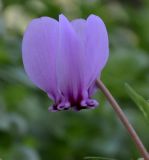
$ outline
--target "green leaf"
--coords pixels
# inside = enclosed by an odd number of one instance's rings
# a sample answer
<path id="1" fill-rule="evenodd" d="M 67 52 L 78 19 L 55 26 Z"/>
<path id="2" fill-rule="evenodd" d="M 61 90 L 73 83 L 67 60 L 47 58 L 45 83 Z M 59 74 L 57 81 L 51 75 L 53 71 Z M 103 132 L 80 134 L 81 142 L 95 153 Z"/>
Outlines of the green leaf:
<path id="1" fill-rule="evenodd" d="M 139 108 L 142 112 L 145 117 L 148 121 L 149 123 L 149 102 L 146 100 L 133 89 L 130 85 L 126 83 L 125 86 L 128 93 L 131 98 Z"/>

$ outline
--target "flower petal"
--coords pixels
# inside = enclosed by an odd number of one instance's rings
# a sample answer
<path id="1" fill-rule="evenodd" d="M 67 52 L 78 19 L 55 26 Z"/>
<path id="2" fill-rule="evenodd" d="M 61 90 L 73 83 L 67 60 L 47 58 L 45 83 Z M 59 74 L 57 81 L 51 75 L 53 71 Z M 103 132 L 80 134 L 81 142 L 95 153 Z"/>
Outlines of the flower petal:
<path id="1" fill-rule="evenodd" d="M 90 15 L 87 20 L 86 25 L 86 62 L 86 66 L 88 70 L 86 73 L 85 78 L 86 76 L 86 80 L 89 80 L 89 86 L 90 86 L 100 73 L 107 61 L 109 53 L 108 38 L 107 30 L 106 29 L 105 25 L 102 20 L 98 17 L 94 15 Z"/>
<path id="2" fill-rule="evenodd" d="M 80 39 L 82 42 L 83 44 L 84 42 L 83 46 L 85 44 L 86 36 L 86 20 L 82 19 L 78 19 L 71 21 L 71 23 L 74 29 L 78 35 Z"/>
<path id="3" fill-rule="evenodd" d="M 35 19 L 29 24 L 23 38 L 22 50 L 23 56 L 23 61 L 25 69 L 27 73 L 30 78 L 37 86 L 43 90 L 48 93 L 48 95 L 52 98 L 56 97 L 57 93 L 56 78 L 56 57 L 58 49 L 58 22 L 55 20 L 51 18 L 46 17 L 42 17 L 42 18 Z"/>
<path id="4" fill-rule="evenodd" d="M 83 65 L 84 59 L 80 41 L 70 22 L 62 15 L 61 14 L 59 18 L 60 36 L 60 42 L 59 40 L 60 45 L 58 59 L 58 78 L 60 90 L 62 91 L 65 96 L 73 98 L 76 100 L 81 92 L 83 88 L 84 82 L 83 84 L 83 80 L 84 74 L 83 76 L 83 71 L 84 63 Z"/>
<path id="5" fill-rule="evenodd" d="M 83 20 L 85 19 L 80 19 L 74 20 L 71 22 L 73 27 L 75 30 L 80 39 L 83 44 L 84 51 L 85 57 L 85 67 L 84 74 L 86 78 L 85 79 L 86 88 L 90 87 L 89 89 L 90 95 L 92 94 L 94 89 L 93 90 L 90 88 L 96 88 L 95 86 L 95 82 L 94 82 L 106 63 L 106 62 L 108 58 L 109 51 L 108 42 L 108 37 L 107 33 L 106 28 L 102 20 L 98 17 L 94 15 L 92 15 L 88 17 L 87 21 Z M 92 87 L 89 86 L 93 85 L 92 86 Z"/>

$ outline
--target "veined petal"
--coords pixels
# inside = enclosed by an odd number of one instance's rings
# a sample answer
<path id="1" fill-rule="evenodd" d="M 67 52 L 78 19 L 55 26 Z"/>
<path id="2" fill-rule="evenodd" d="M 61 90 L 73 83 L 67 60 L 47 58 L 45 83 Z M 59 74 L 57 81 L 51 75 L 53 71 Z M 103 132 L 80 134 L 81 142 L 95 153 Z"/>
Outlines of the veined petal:
<path id="1" fill-rule="evenodd" d="M 106 62 L 108 58 L 109 50 L 108 41 L 108 37 L 106 28 L 102 20 L 98 17 L 94 15 L 90 15 L 87 20 L 82 19 L 78 19 L 71 21 L 72 25 L 80 39 L 83 44 L 83 46 L 85 57 L 85 61 L 84 66 L 85 64 L 84 70 L 85 80 L 84 84 L 86 85 L 86 88 L 90 87 L 89 90 L 90 93 L 93 93 L 91 88 L 95 88 L 96 87 L 92 84 L 96 84 L 94 82 L 106 63 Z M 92 87 L 89 86 L 92 85 Z"/>
<path id="2" fill-rule="evenodd" d="M 86 48 L 86 66 L 88 69 L 86 72 L 85 76 L 87 81 L 89 80 L 89 87 L 97 77 L 101 71 L 104 67 L 106 63 L 108 58 L 109 52 L 108 36 L 106 28 L 104 23 L 99 17 L 94 15 L 90 15 L 87 20 L 86 25 L 86 40 L 85 44 Z"/>
<path id="3" fill-rule="evenodd" d="M 56 57 L 58 50 L 58 22 L 55 20 L 51 18 L 45 17 L 41 17 L 43 18 L 34 19 L 29 25 L 24 35 L 22 44 L 23 60 L 25 70 L 32 81 L 40 88 L 46 92 L 47 92 L 50 97 L 54 99 L 56 98 L 57 93 L 56 66 Z"/>
<path id="4" fill-rule="evenodd" d="M 60 89 L 63 93 L 65 97 L 66 96 L 75 100 L 78 99 L 79 94 L 81 94 L 83 87 L 84 83 L 83 82 L 84 72 L 83 74 L 84 60 L 81 44 L 79 39 L 70 22 L 62 15 L 60 15 L 59 20 L 60 37 L 59 42 L 59 47 L 58 64 L 58 72 L 57 70 L 58 76 L 58 81 Z"/>

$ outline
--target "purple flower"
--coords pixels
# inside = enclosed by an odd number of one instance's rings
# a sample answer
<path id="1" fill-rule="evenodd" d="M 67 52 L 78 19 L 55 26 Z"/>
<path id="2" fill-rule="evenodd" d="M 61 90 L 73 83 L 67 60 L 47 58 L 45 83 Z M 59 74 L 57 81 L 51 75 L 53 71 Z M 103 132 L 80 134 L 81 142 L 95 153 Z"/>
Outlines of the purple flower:
<path id="1" fill-rule="evenodd" d="M 109 52 L 108 41 L 108 37 L 106 28 L 102 20 L 98 17 L 94 15 L 90 15 L 87 20 L 81 19 L 77 19 L 70 22 L 64 15 L 59 15 L 59 21 L 54 19 L 47 17 L 38 18 L 31 21 L 24 35 L 23 40 L 22 48 L 23 56 L 23 61 L 25 69 L 28 75 L 33 82 L 41 89 L 46 92 L 51 99 L 55 102 L 49 109 L 53 111 L 64 110 L 71 108 L 78 110 L 86 108 L 95 108 L 99 103 L 95 100 L 91 99 L 96 87 L 95 82 L 97 78 L 100 74 L 107 61 Z"/>

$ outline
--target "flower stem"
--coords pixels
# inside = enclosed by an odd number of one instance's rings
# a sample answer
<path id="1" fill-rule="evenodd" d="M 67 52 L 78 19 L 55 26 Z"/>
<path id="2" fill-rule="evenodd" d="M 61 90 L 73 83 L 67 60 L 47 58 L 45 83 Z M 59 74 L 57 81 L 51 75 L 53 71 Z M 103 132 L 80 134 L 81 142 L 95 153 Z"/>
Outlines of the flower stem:
<path id="1" fill-rule="evenodd" d="M 96 83 L 97 87 L 102 91 L 111 105 L 119 118 L 127 130 L 131 137 L 134 142 L 135 143 L 138 150 L 144 159 L 145 160 L 149 160 L 149 155 L 147 151 L 142 142 L 138 136 L 136 132 L 132 126 L 129 122 L 127 118 L 118 104 L 114 98 L 111 94 L 109 90 L 106 87 L 101 80 L 97 80 Z"/>

